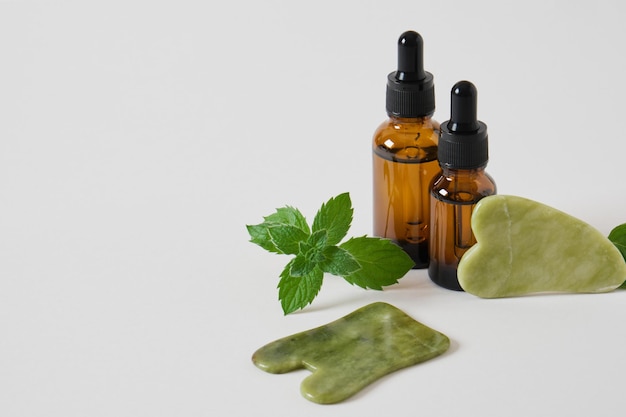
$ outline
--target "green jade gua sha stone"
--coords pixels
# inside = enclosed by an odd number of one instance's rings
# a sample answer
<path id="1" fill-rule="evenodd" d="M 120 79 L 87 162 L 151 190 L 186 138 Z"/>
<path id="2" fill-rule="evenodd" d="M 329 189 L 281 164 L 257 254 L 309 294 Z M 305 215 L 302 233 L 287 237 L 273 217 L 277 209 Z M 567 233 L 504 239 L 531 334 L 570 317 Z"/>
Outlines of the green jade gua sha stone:
<path id="1" fill-rule="evenodd" d="M 464 254 L 459 263 L 457 273 L 460 285 L 467 292 L 483 298 L 509 297 L 544 292 L 579 293 L 594 293 L 609 292 L 620 286 L 626 279 L 626 264 L 621 254 L 611 241 L 591 226 L 565 213 L 537 202 L 516 196 L 496 195 L 481 199 L 472 213 L 471 224 L 477 243 Z"/>
<path id="2" fill-rule="evenodd" d="M 252 358 L 254 365 L 267 372 L 278 374 L 304 368 L 314 372 L 304 379 L 301 385 L 301 392 L 304 397 L 313 402 L 323 404 L 337 403 L 353 395 L 372 382 L 394 371 L 426 361 L 443 353 L 449 348 L 449 339 L 444 335 L 416 321 L 394 306 L 379 301 L 361 308 L 329 324 L 280 339 L 266 345 L 255 352 Z"/>

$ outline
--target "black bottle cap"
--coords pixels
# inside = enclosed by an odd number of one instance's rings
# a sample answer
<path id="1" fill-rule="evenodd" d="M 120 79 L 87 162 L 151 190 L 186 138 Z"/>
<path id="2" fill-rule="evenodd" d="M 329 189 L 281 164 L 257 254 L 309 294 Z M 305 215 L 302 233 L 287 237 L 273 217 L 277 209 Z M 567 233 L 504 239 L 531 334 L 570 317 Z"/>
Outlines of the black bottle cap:
<path id="1" fill-rule="evenodd" d="M 440 137 L 438 145 L 438 157 L 440 166 L 455 169 L 475 169 L 486 165 L 488 160 L 488 142 L 487 125 L 477 119 L 477 89 L 470 81 L 458 81 L 451 90 L 451 113 L 450 120 L 442 123 L 440 127 Z"/>
<path id="2" fill-rule="evenodd" d="M 428 72 L 424 71 L 423 60 L 423 39 L 417 32 L 407 31 L 400 36 L 398 42 L 398 62 L 397 71 L 388 74 L 386 98 L 386 107 L 388 115 L 399 117 L 425 117 L 433 114 L 435 109 L 435 101 L 433 75 Z"/>

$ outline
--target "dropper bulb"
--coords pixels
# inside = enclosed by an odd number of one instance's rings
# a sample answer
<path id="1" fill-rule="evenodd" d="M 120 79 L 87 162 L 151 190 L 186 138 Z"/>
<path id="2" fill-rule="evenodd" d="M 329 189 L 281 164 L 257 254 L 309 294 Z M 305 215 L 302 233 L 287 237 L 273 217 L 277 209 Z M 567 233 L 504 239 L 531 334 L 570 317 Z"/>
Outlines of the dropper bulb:
<path id="1" fill-rule="evenodd" d="M 398 38 L 397 49 L 398 54 L 397 70 L 389 73 L 387 77 L 386 100 L 386 110 L 388 115 L 395 117 L 411 118 L 431 116 L 434 112 L 435 107 L 434 83 L 432 74 L 424 70 L 423 59 L 423 39 L 416 31 L 406 31 Z"/>
<path id="2" fill-rule="evenodd" d="M 400 81 L 422 81 L 426 76 L 424 71 L 423 58 L 423 39 L 416 31 L 406 31 L 398 38 L 398 66 L 396 74 L 396 79 Z"/>
<path id="3" fill-rule="evenodd" d="M 477 89 L 470 81 L 458 81 L 453 87 L 451 93 L 451 116 L 448 125 L 449 131 L 457 133 L 472 133 L 477 131 L 480 127 L 477 118 Z"/>

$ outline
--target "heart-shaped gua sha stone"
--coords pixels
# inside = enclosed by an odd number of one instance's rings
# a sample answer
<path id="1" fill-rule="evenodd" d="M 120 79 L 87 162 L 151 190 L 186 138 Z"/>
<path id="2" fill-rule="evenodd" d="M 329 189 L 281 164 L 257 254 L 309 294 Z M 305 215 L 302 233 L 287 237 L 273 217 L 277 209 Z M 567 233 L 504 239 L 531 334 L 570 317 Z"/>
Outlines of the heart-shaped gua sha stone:
<path id="1" fill-rule="evenodd" d="M 521 197 L 505 195 L 495 195 L 481 199 L 472 213 L 471 224 L 477 243 L 464 254 L 459 263 L 457 273 L 460 285 L 467 292 L 483 298 L 509 297 L 544 292 L 587 293 L 610 292 L 626 281 L 626 263 L 618 249 L 605 236 L 588 224 L 556 209 Z"/>
<path id="2" fill-rule="evenodd" d="M 326 325 L 277 340 L 257 350 L 252 357 L 253 363 L 262 370 L 277 374 L 303 368 L 314 372 L 304 379 L 301 385 L 301 392 L 304 397 L 314 402 L 324 404 L 337 403 L 353 395 L 369 384 L 383 376 L 399 369 L 420 363 L 439 355 L 449 349 L 449 339 L 444 335 L 416 321 L 400 310 L 389 304 L 379 302 L 370 304 Z"/>

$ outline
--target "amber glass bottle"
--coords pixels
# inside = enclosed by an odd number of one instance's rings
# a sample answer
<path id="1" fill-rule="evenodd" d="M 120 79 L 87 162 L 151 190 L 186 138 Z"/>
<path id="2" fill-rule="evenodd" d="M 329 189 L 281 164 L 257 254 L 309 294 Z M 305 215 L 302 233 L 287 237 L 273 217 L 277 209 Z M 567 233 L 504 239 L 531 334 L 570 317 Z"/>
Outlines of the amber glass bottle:
<path id="1" fill-rule="evenodd" d="M 429 189 L 431 181 L 440 170 L 437 160 L 437 145 L 439 134 L 439 125 L 432 117 L 435 107 L 433 75 L 423 70 L 423 40 L 417 32 L 407 31 L 401 35 L 398 41 L 398 69 L 388 75 L 386 102 L 386 108 L 389 118 L 378 127 L 373 136 L 373 201 L 374 235 L 391 239 L 406 251 L 415 263 L 415 268 L 427 268 L 429 259 L 428 252 L 429 224 Z"/>
<path id="2" fill-rule="evenodd" d="M 451 94 L 451 116 L 449 121 L 442 123 L 438 152 L 438 156 L 441 172 L 434 180 L 431 187 L 430 205 L 431 209 L 429 253 L 430 260 L 428 273 L 432 281 L 445 288 L 461 291 L 457 276 L 457 265 L 463 255 L 476 241 L 471 228 L 471 214 L 477 202 L 484 197 L 496 194 L 496 186 L 494 181 L 485 171 L 488 159 L 488 142 L 487 127 L 484 123 L 477 120 L 477 91 L 474 85 L 467 81 L 459 81 L 453 88 Z"/>

